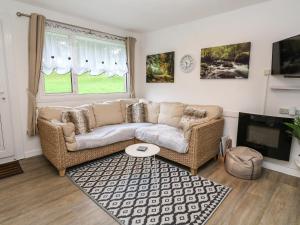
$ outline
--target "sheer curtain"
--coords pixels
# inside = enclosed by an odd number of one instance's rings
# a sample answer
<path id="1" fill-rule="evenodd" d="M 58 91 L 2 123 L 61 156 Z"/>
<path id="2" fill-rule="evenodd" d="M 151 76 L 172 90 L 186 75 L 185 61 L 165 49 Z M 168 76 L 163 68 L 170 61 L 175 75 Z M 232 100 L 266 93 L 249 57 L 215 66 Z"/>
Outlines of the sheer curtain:
<path id="1" fill-rule="evenodd" d="M 58 74 L 65 74 L 71 71 L 76 74 L 79 75 L 83 74 L 87 72 L 91 75 L 95 76 L 104 74 L 110 76 L 126 76 L 128 72 L 126 49 L 125 40 L 112 40 L 106 37 L 103 37 L 87 33 L 85 33 L 79 29 L 69 29 L 66 27 L 58 27 L 52 24 L 46 23 L 46 28 L 42 72 L 47 75 L 48 75 L 55 71 Z"/>

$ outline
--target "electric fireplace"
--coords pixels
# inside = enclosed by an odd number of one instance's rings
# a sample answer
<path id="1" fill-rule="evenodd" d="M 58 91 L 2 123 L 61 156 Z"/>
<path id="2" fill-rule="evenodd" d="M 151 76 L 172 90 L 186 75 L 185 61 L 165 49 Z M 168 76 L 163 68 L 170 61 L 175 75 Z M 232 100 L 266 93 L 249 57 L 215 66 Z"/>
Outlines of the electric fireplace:
<path id="1" fill-rule="evenodd" d="M 254 149 L 260 152 L 265 156 L 281 160 L 289 161 L 291 145 L 292 138 L 287 132 L 288 127 L 283 122 L 293 122 L 293 119 L 289 118 L 277 117 L 261 115 L 245 113 L 239 113 L 238 133 L 237 140 L 237 146 L 246 146 Z"/>

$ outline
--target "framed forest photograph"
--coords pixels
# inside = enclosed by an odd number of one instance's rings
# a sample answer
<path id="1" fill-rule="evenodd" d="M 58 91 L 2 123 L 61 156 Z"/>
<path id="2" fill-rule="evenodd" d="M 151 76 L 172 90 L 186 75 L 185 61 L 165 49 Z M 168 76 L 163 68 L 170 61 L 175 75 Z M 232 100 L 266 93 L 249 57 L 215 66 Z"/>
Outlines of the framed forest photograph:
<path id="1" fill-rule="evenodd" d="M 152 55 L 148 55 L 146 59 L 146 82 L 149 83 L 174 83 L 174 60 L 175 52 L 168 52 L 164 53 L 156 54 Z"/>
<path id="2" fill-rule="evenodd" d="M 201 49 L 201 63 L 200 78 L 203 79 L 247 79 L 249 72 L 250 50 L 251 46 L 251 42 L 242 43 L 227 45 Z"/>

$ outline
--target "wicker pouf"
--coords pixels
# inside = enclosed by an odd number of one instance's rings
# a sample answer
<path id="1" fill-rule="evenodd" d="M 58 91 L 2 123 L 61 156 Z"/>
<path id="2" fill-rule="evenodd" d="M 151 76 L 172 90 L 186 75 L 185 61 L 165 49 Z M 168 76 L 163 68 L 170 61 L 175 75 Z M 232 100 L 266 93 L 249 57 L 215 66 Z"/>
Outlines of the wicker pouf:
<path id="1" fill-rule="evenodd" d="M 263 158 L 262 154 L 253 149 L 246 147 L 234 147 L 236 148 L 231 148 L 226 152 L 225 161 L 225 168 L 227 172 L 236 177 L 244 179 L 257 179 L 261 174 L 261 169 Z"/>

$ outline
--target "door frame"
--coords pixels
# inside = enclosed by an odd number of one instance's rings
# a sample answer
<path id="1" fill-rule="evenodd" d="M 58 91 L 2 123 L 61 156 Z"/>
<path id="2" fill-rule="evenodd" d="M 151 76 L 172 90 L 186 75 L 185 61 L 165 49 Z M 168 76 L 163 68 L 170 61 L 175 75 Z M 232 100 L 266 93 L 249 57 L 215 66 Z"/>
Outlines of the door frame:
<path id="1" fill-rule="evenodd" d="M 25 87 L 20 87 L 20 84 L 14 81 L 18 79 L 19 74 L 17 74 L 15 69 L 17 61 L 16 62 L 14 54 L 16 51 L 16 43 L 14 46 L 14 33 L 16 33 L 17 26 L 14 24 L 17 18 L 9 13 L 4 11 L 0 10 L 0 21 L 2 28 L 2 34 L 4 54 L 4 62 L 6 71 L 7 97 L 9 100 L 8 106 L 9 105 L 10 118 L 12 126 L 11 131 L 12 147 L 14 151 L 14 155 L 11 157 L 0 159 L 0 163 L 3 163 L 9 161 L 21 159 L 25 157 L 24 150 L 24 139 L 26 135 L 23 131 L 24 129 L 22 124 L 21 115 L 22 110 L 21 110 L 19 97 L 21 93 L 18 93 Z M 14 77 L 14 79 L 9 79 L 10 77 Z M 22 115 L 26 115 L 26 112 Z"/>

